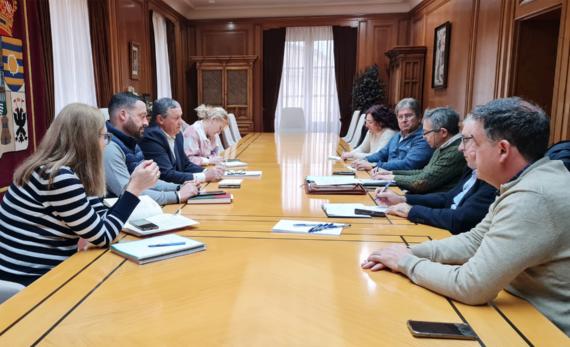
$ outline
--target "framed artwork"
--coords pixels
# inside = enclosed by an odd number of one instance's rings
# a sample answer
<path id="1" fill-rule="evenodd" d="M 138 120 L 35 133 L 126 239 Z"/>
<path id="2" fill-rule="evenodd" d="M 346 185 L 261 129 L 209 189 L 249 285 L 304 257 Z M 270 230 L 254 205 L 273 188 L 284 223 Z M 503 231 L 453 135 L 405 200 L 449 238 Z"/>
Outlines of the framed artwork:
<path id="1" fill-rule="evenodd" d="M 451 31 L 451 22 L 447 22 L 435 28 L 434 35 L 433 57 L 432 74 L 432 88 L 437 89 L 442 89 L 447 87 L 450 45 Z"/>
<path id="2" fill-rule="evenodd" d="M 140 44 L 136 42 L 132 41 L 130 42 L 129 43 L 129 51 L 130 73 L 130 79 L 135 80 L 139 80 L 140 76 L 140 55 L 141 57 L 140 48 Z"/>

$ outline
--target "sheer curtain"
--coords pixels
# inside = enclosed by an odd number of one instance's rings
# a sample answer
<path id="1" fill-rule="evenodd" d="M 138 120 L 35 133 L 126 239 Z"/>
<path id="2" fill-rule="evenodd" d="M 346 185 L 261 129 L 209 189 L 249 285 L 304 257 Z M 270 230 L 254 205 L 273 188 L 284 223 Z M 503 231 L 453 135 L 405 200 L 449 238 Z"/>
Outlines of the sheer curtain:
<path id="1" fill-rule="evenodd" d="M 334 49 L 332 27 L 287 27 L 285 46 L 283 69 L 275 118 L 275 132 L 279 131 L 284 108 L 294 107 L 303 108 L 305 117 L 307 132 L 329 132 L 338 133 L 340 128 L 339 113 L 339 105 L 336 86 L 334 62 Z"/>
<path id="2" fill-rule="evenodd" d="M 92 57 L 87 0 L 49 0 L 49 5 L 53 56 L 54 100 L 55 98 L 54 109 L 56 115 L 66 105 L 73 102 L 82 102 L 93 106 L 97 106 L 95 83 Z"/>
<path id="3" fill-rule="evenodd" d="M 167 32 L 167 27 L 165 18 L 157 12 L 152 12 L 152 18 L 154 34 L 156 65 L 157 98 L 167 97 L 172 98 L 170 69 L 169 62 Z"/>

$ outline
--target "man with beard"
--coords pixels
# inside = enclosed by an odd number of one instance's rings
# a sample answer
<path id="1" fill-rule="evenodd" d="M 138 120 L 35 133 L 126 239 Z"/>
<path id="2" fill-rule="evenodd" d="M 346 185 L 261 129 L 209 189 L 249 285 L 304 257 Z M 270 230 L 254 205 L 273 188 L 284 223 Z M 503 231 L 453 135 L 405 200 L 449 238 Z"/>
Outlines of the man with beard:
<path id="1" fill-rule="evenodd" d="M 131 93 L 125 92 L 113 95 L 108 107 L 110 120 L 106 123 L 108 133 L 113 135 L 111 141 L 106 147 L 104 153 L 104 161 L 107 189 L 110 195 L 118 196 L 124 191 L 124 187 L 128 184 L 130 175 L 134 169 L 145 158 L 138 144 L 144 133 L 144 129 L 148 126 L 146 105 L 139 97 Z M 187 182 L 181 185 L 158 180 L 155 186 L 143 192 L 142 195 L 148 195 L 161 205 L 185 202 L 190 197 L 196 195 L 198 191 L 197 184 L 193 182 Z"/>

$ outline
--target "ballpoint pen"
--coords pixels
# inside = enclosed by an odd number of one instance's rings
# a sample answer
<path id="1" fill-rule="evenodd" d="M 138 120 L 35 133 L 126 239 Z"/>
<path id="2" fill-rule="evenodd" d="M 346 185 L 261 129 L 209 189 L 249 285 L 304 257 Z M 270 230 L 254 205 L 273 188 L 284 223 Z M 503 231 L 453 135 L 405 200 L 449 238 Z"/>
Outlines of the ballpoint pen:
<path id="1" fill-rule="evenodd" d="M 170 243 L 166 243 L 156 244 L 151 244 L 147 246 L 149 247 L 159 247 L 176 246 L 183 245 L 187 242 L 174 242 Z"/>
<path id="2" fill-rule="evenodd" d="M 384 186 L 382 189 L 378 194 L 382 194 L 382 193 L 386 192 L 386 191 L 390 185 L 391 183 L 389 180 Z M 381 203 L 380 198 L 376 197 L 375 200 L 377 204 L 380 203 Z"/>
<path id="3" fill-rule="evenodd" d="M 391 183 L 392 182 L 388 181 L 380 192 L 381 193 L 387 192 L 386 191 L 390 185 Z"/>
<path id="4" fill-rule="evenodd" d="M 298 224 L 293 224 L 293 226 L 298 227 L 311 227 L 318 226 L 331 225 L 335 227 L 350 227 L 351 225 L 352 224 L 334 223 L 318 223 L 312 224 L 304 223 L 300 223 Z"/>

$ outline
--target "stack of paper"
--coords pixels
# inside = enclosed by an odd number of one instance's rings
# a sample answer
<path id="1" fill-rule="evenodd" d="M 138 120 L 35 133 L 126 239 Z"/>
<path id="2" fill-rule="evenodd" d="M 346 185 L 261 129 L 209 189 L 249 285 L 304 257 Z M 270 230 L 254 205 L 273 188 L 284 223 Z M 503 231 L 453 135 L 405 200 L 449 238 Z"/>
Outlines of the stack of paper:
<path id="1" fill-rule="evenodd" d="M 339 223 L 329 223 L 314 221 L 283 220 L 280 220 L 272 229 L 273 232 L 292 233 L 312 234 L 325 235 L 332 235 L 339 236 L 344 228 L 351 225 Z M 329 225 L 332 224 L 332 226 L 324 228 L 320 230 L 314 232 L 310 232 L 311 228 L 318 226 L 325 225 Z"/>
<path id="2" fill-rule="evenodd" d="M 229 160 L 221 163 L 220 165 L 225 168 L 231 168 L 244 167 L 248 166 L 248 164 L 244 162 L 237 160 Z"/>
<path id="3" fill-rule="evenodd" d="M 231 203 L 233 198 L 232 194 L 225 192 L 221 191 L 221 194 L 212 194 L 207 192 L 198 194 L 198 195 L 192 197 L 187 200 L 187 204 L 227 204 Z"/>
<path id="4" fill-rule="evenodd" d="M 317 186 L 323 186 L 344 185 L 355 185 L 360 183 L 359 180 L 351 176 L 338 176 L 332 175 L 334 176 L 307 176 L 306 179 L 307 181 L 312 182 Z"/>
<path id="5" fill-rule="evenodd" d="M 224 178 L 231 177 L 239 177 L 252 178 L 261 177 L 262 175 L 262 171 L 257 171 L 237 170 L 228 170 L 224 172 Z"/>
<path id="6" fill-rule="evenodd" d="M 139 264 L 143 264 L 188 254 L 205 250 L 206 246 L 201 242 L 174 234 L 169 234 L 136 241 L 116 243 L 111 246 L 111 250 L 116 253 Z"/>
<path id="7" fill-rule="evenodd" d="M 396 181 L 392 180 L 385 180 L 365 179 L 359 179 L 360 182 L 363 186 L 368 187 L 382 187 L 386 185 L 387 184 L 394 185 Z"/>

